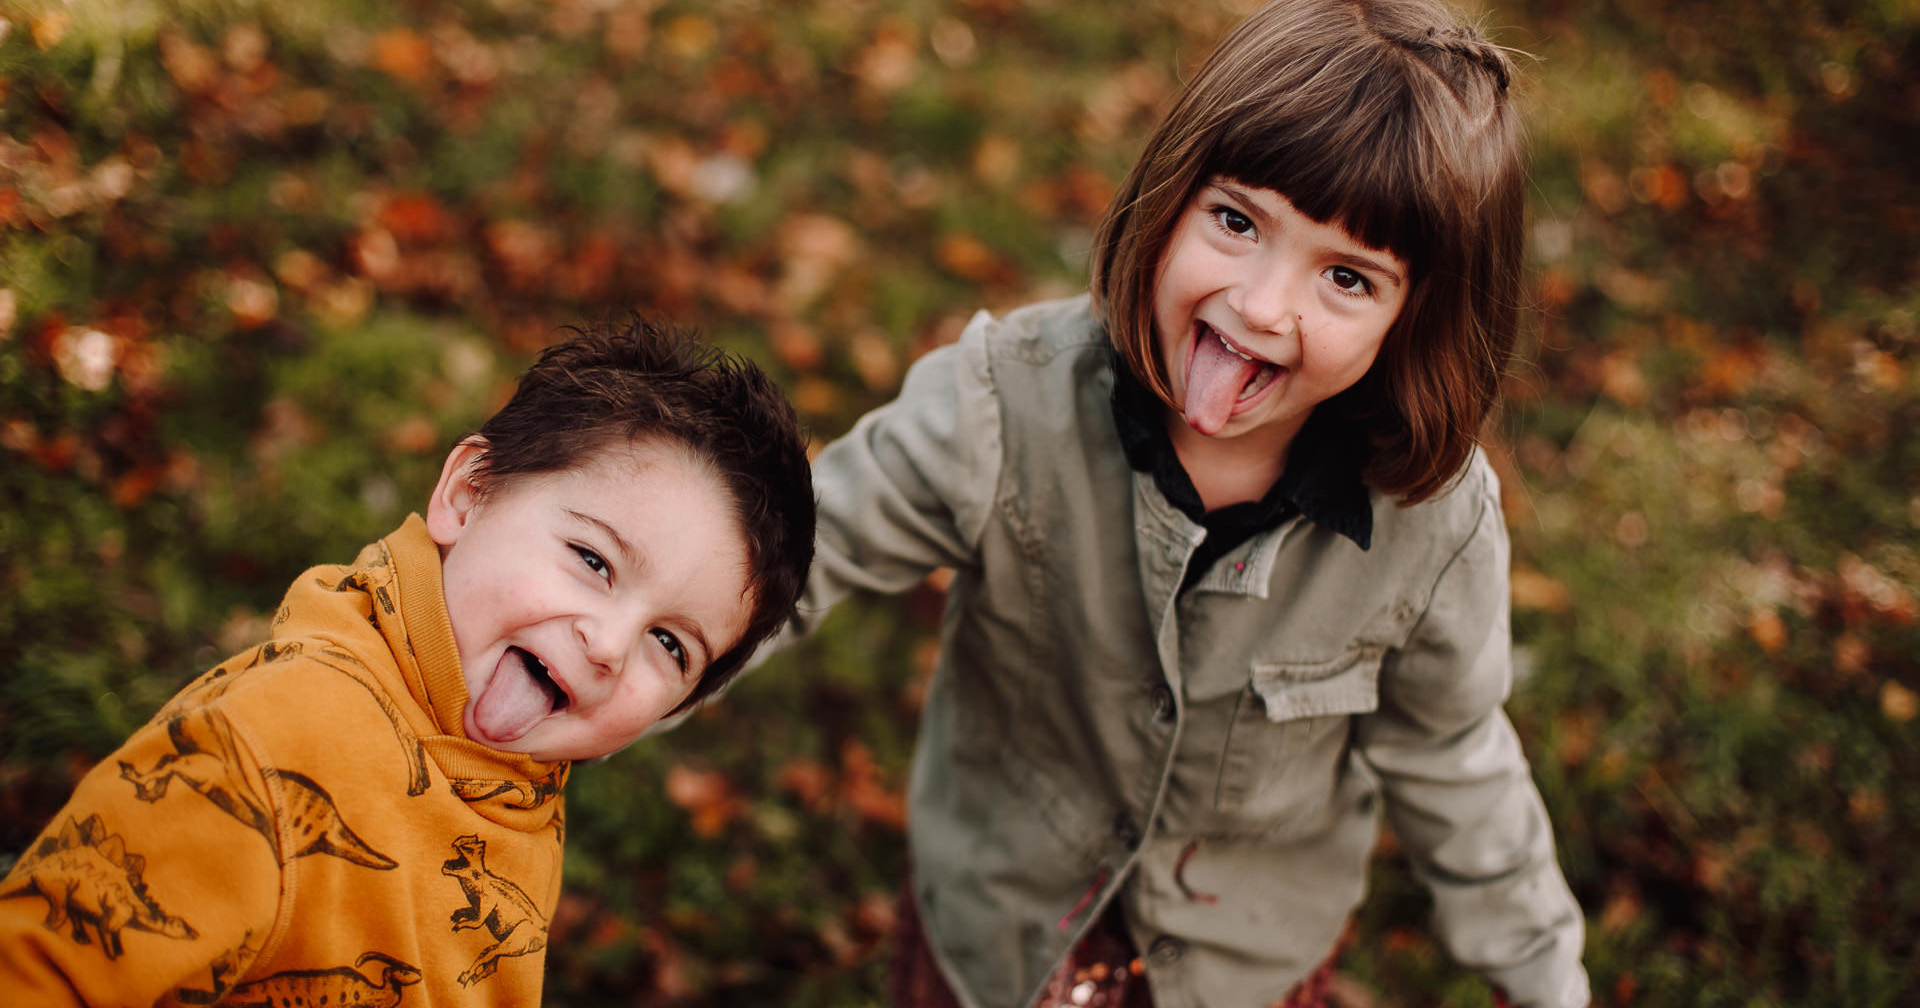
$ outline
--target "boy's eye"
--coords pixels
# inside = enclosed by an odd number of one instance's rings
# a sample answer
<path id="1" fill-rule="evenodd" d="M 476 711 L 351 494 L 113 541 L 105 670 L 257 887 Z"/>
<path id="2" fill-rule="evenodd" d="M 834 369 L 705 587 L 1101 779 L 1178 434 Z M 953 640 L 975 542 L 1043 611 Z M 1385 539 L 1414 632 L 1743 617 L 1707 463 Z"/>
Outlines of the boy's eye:
<path id="1" fill-rule="evenodd" d="M 1243 235 L 1253 231 L 1253 223 L 1249 217 L 1230 207 L 1221 206 L 1216 208 L 1214 212 L 1217 218 L 1225 228 L 1235 234 Z"/>
<path id="2" fill-rule="evenodd" d="M 588 568 L 603 579 L 610 579 L 610 567 L 604 559 L 596 552 L 584 546 L 573 545 L 572 548 Z"/>
<path id="3" fill-rule="evenodd" d="M 1362 274 L 1348 267 L 1340 266 L 1334 266 L 1329 269 L 1328 276 L 1335 286 L 1344 291 L 1355 293 L 1370 293 L 1373 287 Z"/>
<path id="4" fill-rule="evenodd" d="M 688 670 L 689 660 L 686 650 L 679 640 L 670 632 L 660 628 L 653 628 L 648 631 L 662 646 L 674 661 L 676 665 L 683 673 Z"/>

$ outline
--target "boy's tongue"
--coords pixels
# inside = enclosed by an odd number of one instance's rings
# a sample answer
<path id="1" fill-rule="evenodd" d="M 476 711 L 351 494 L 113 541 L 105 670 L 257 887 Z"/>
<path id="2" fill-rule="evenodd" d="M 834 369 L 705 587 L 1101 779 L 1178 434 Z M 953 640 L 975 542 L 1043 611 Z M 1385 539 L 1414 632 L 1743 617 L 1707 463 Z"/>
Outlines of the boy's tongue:
<path id="1" fill-rule="evenodd" d="M 480 732 L 493 742 L 512 742 L 525 734 L 552 710 L 553 702 L 549 693 L 526 665 L 526 656 L 517 649 L 509 648 L 478 697 L 473 700 L 473 722 Z"/>
<path id="2" fill-rule="evenodd" d="M 1187 377 L 1183 413 L 1187 423 L 1198 432 L 1211 436 L 1223 427 L 1242 392 L 1264 365 L 1259 362 L 1247 360 L 1228 350 L 1219 337 L 1208 328 L 1203 327 L 1190 361 Z"/>

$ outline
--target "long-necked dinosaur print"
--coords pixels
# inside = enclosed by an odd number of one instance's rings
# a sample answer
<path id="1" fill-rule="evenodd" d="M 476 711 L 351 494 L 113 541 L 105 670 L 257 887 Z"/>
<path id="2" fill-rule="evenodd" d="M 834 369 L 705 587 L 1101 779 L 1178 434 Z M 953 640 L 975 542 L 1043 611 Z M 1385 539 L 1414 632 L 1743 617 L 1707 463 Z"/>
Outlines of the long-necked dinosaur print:
<path id="1" fill-rule="evenodd" d="M 119 761 L 120 775 L 134 785 L 136 798 L 153 804 L 163 799 L 176 779 L 246 826 L 262 835 L 280 862 L 293 858 L 325 853 L 378 871 L 395 868 L 395 862 L 363 841 L 341 817 L 328 792 L 309 777 L 293 771 L 262 767 L 260 785 L 248 779 L 244 762 L 239 760 L 227 722 L 201 710 L 171 717 L 166 727 L 176 752 L 161 755 L 152 767 L 143 770 L 125 761 Z M 293 834 L 289 848 L 282 851 L 270 808 L 260 790 L 277 782 Z"/>
<path id="2" fill-rule="evenodd" d="M 26 882 L 11 892 L 0 892 L 0 899 L 38 894 L 49 903 L 45 926 L 52 931 L 68 930 L 76 944 L 91 944 L 95 937 L 108 960 L 116 959 L 125 951 L 121 932 L 129 928 L 175 939 L 195 939 L 199 934 L 183 919 L 167 914 L 148 893 L 143 877 L 145 861 L 141 855 L 127 851 L 122 836 L 108 833 L 98 814 L 76 821 L 70 815 L 57 833 L 44 838 L 23 856 L 15 875 Z"/>
<path id="3" fill-rule="evenodd" d="M 430 785 L 424 746 L 399 709 L 379 686 L 335 662 L 349 664 L 364 671 L 367 665 L 352 653 L 336 647 L 329 646 L 321 649 L 314 659 L 346 676 L 367 690 L 378 705 L 390 724 L 409 766 L 408 796 L 417 796 L 426 792 Z"/>
<path id="4" fill-rule="evenodd" d="M 313 1008 L 393 1008 L 402 1001 L 402 988 L 419 982 L 423 975 L 418 968 L 386 954 L 370 951 L 360 956 L 352 967 L 342 966 L 325 969 L 283 971 L 233 988 L 220 1003 L 238 1008 L 285 1008 L 290 1005 Z M 370 961 L 378 963 L 378 970 L 370 976 L 360 968 Z"/>
<path id="5" fill-rule="evenodd" d="M 467 803 L 482 803 L 500 799 L 506 807 L 521 810 L 535 809 L 563 792 L 569 766 L 565 764 L 534 780 L 479 779 L 455 778 L 448 780 L 454 794 Z"/>

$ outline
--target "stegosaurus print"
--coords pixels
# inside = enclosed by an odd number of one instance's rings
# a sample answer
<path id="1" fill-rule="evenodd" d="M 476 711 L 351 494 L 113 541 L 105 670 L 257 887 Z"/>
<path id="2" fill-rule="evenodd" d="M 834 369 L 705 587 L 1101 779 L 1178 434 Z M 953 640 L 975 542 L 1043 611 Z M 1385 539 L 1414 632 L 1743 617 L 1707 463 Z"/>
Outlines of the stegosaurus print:
<path id="1" fill-rule="evenodd" d="M 451 916 L 454 931 L 485 927 L 495 940 L 480 952 L 472 966 L 456 978 L 463 985 L 471 985 L 495 973 L 502 958 L 533 953 L 545 948 L 548 925 L 531 898 L 514 883 L 487 870 L 484 861 L 486 843 L 475 835 L 465 835 L 452 842 L 456 856 L 443 863 L 442 872 L 458 881 L 470 905 L 454 911 Z"/>
<path id="2" fill-rule="evenodd" d="M 0 899 L 39 895 L 49 903 L 45 926 L 56 933 L 67 928 L 76 944 L 91 944 L 95 936 L 108 959 L 116 959 L 125 951 L 121 932 L 128 928 L 169 938 L 191 940 L 199 935 L 186 921 L 168 914 L 149 896 L 144 878 L 145 857 L 127 851 L 122 836 L 109 834 L 96 813 L 79 822 L 69 816 L 57 834 L 47 836 L 23 856 L 14 877 L 25 879 L 24 885 L 12 892 L 0 892 Z"/>
<path id="3" fill-rule="evenodd" d="M 312 779 L 296 772 L 261 767 L 261 786 L 252 783 L 225 721 L 201 711 L 172 716 L 166 727 L 176 752 L 161 755 L 152 767 L 143 770 L 125 761 L 119 762 L 121 776 L 133 784 L 137 799 L 154 804 L 164 798 L 176 779 L 249 828 L 261 834 L 280 861 L 316 854 L 332 855 L 369 868 L 388 871 L 397 865 L 392 859 L 367 845 L 342 819 L 329 794 Z M 260 787 L 279 782 L 288 820 L 296 830 L 291 850 L 280 850 L 280 836 Z"/>
<path id="4" fill-rule="evenodd" d="M 420 982 L 423 974 L 418 968 L 385 954 L 371 951 L 361 955 L 352 967 L 342 966 L 325 969 L 284 971 L 234 987 L 219 1003 L 237 1008 L 283 1008 L 287 1006 L 307 1006 L 311 1008 L 395 1008 L 403 998 L 402 988 Z M 370 961 L 377 961 L 381 967 L 371 978 L 359 969 Z"/>

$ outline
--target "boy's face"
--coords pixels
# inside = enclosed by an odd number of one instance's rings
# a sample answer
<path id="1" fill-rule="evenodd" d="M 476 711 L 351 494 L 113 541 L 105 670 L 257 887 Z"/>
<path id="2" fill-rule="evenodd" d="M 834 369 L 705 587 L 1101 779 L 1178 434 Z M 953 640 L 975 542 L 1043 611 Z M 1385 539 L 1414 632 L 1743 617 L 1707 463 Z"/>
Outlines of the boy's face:
<path id="1" fill-rule="evenodd" d="M 624 747 L 688 696 L 710 663 L 738 643 L 749 620 L 747 549 L 729 498 L 712 471 L 679 445 L 644 441 L 609 448 L 577 470 L 509 478 L 481 503 L 469 477 L 480 447 L 470 440 L 453 450 L 428 506 L 427 525 L 442 554 L 446 602 L 469 696 L 463 723 L 469 738 L 491 747 L 550 761 L 599 757 Z"/>
<path id="2" fill-rule="evenodd" d="M 1371 366 L 1409 293 L 1409 270 L 1394 253 L 1366 246 L 1338 226 L 1312 221 L 1280 193 L 1218 177 L 1200 188 L 1183 212 L 1159 263 L 1153 320 L 1161 356 L 1185 424 L 1173 432 L 1177 440 L 1189 429 L 1207 438 L 1245 438 L 1285 446 L 1304 423 L 1314 406 L 1356 383 Z"/>

